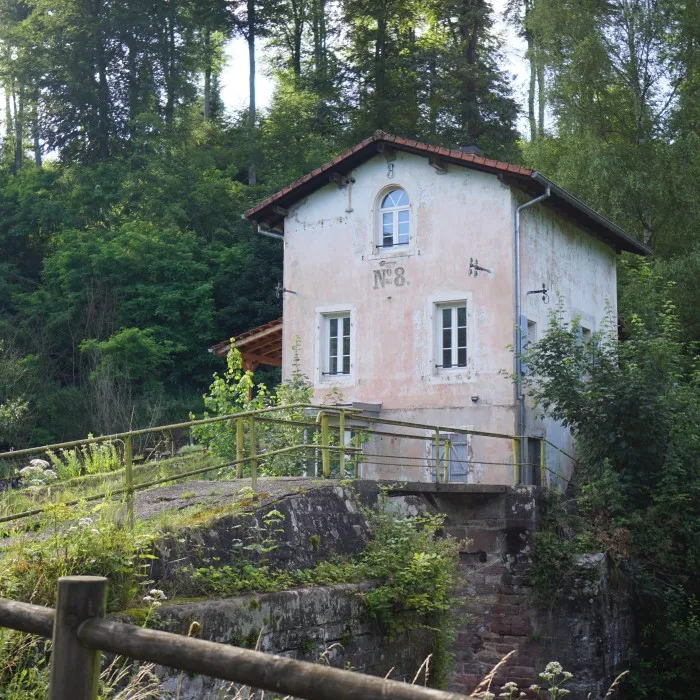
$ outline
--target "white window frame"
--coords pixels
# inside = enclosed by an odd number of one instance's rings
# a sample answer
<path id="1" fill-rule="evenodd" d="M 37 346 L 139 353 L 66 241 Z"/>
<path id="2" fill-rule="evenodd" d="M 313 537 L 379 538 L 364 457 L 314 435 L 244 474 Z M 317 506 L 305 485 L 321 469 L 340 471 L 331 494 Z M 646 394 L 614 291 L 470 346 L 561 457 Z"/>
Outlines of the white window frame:
<path id="1" fill-rule="evenodd" d="M 386 188 L 381 191 L 378 198 L 378 212 L 377 233 L 375 245 L 379 250 L 405 249 L 411 245 L 413 237 L 412 233 L 411 198 L 406 188 L 400 185 L 394 185 L 389 188 Z M 396 207 L 383 207 L 382 204 L 387 196 L 397 190 L 402 190 L 405 194 L 408 200 L 408 204 Z M 392 244 L 385 244 L 384 227 L 384 214 L 390 214 L 392 218 Z M 408 227 L 408 239 L 404 242 L 400 242 L 400 238 L 399 227 L 400 223 L 407 223 Z M 401 212 L 406 212 L 407 218 L 406 222 L 399 222 Z"/>
<path id="2" fill-rule="evenodd" d="M 351 372 L 351 350 L 352 346 L 351 315 L 349 311 L 336 313 L 324 314 L 324 339 L 324 365 L 323 376 L 349 376 Z M 344 344 L 347 338 L 347 352 Z M 335 347 L 333 352 L 333 344 Z"/>
<path id="3" fill-rule="evenodd" d="M 469 357 L 468 345 L 469 331 L 468 303 L 466 299 L 462 300 L 435 304 L 435 334 L 436 346 L 435 350 L 436 368 L 440 371 L 465 371 L 468 365 Z M 450 345 L 449 349 L 450 355 L 450 363 L 446 366 L 444 355 L 446 349 L 444 345 L 444 333 L 445 329 L 444 320 L 444 313 L 448 309 L 450 313 Z M 459 324 L 459 312 L 464 309 L 464 325 Z M 463 327 L 464 331 L 463 345 L 459 341 L 460 331 Z M 464 362 L 460 364 L 460 350 L 464 350 Z"/>
<path id="4" fill-rule="evenodd" d="M 315 359 L 317 385 L 328 386 L 348 385 L 354 383 L 354 373 L 356 353 L 355 310 L 352 305 L 333 305 L 316 308 L 316 328 Z M 349 373 L 330 374 L 330 319 L 339 319 L 349 317 L 350 327 L 350 335 Z"/>
<path id="5" fill-rule="evenodd" d="M 424 377 L 429 384 L 464 383 L 473 383 L 476 379 L 475 368 L 480 365 L 477 355 L 479 345 L 478 340 L 479 329 L 475 319 L 472 292 L 464 290 L 454 290 L 431 295 L 426 299 L 425 316 L 425 327 L 429 336 L 429 351 L 424 356 Z M 439 321 L 439 308 L 453 304 L 465 304 L 467 309 L 467 367 L 459 367 L 443 368 L 436 365 L 443 365 L 440 351 L 441 341 L 439 337 L 440 328 Z"/>

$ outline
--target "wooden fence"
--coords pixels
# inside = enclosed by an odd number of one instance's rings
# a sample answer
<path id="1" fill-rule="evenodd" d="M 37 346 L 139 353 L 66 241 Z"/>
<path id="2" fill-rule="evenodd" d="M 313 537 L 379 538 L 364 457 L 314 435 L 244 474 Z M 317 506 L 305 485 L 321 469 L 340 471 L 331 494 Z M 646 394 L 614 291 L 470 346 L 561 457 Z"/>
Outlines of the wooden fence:
<path id="1" fill-rule="evenodd" d="M 52 639 L 49 700 L 97 700 L 102 651 L 109 652 L 130 659 L 153 663 L 192 673 L 204 675 L 276 693 L 311 700 L 464 700 L 465 696 L 236 647 L 139 627 L 105 619 L 108 579 L 101 577 L 76 576 L 59 578 L 56 609 L 0 599 L 0 626 Z"/>

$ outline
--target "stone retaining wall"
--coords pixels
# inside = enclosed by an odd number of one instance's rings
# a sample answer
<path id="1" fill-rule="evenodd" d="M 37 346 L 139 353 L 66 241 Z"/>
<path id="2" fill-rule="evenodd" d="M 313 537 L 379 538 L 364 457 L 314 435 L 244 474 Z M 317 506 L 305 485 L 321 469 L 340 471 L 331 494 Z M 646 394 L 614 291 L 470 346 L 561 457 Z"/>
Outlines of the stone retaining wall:
<path id="1" fill-rule="evenodd" d="M 361 597 L 362 592 L 370 588 L 370 584 L 344 585 L 304 588 L 274 593 L 162 606 L 159 610 L 159 625 L 169 631 L 186 634 L 192 622 L 197 621 L 202 627 L 198 637 L 212 641 L 254 648 L 267 652 L 382 676 L 391 671 L 391 678 L 410 681 L 432 649 L 434 641 L 433 634 L 422 630 L 414 630 L 394 640 L 387 639 L 375 621 L 370 618 Z M 229 683 L 204 677 L 182 674 L 181 700 L 224 700 L 235 696 L 237 689 L 229 688 Z M 157 668 L 164 690 L 176 691 L 181 675 L 169 669 Z"/>

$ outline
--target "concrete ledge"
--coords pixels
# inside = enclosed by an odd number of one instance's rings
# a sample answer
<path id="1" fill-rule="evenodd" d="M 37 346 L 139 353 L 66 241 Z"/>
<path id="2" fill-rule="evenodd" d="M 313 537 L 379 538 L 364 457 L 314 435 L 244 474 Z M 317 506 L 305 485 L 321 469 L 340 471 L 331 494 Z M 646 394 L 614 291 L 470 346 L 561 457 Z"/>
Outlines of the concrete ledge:
<path id="1" fill-rule="evenodd" d="M 502 485 L 478 484 L 448 483 L 420 482 L 407 482 L 385 481 L 377 481 L 377 483 L 384 486 L 388 486 L 390 493 L 399 493 L 403 494 L 412 493 L 466 494 L 504 494 L 510 487 Z"/>

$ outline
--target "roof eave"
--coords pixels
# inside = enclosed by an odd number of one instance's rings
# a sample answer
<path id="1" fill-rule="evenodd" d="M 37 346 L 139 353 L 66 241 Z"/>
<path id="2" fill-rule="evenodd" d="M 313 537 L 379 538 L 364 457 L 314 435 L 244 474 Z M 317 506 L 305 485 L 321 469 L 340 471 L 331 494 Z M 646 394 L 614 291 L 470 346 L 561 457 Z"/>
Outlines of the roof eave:
<path id="1" fill-rule="evenodd" d="M 588 206 L 566 190 L 557 185 L 538 172 L 534 172 L 530 177 L 544 188 L 549 187 L 551 193 L 578 211 L 595 225 L 604 229 L 612 235 L 610 241 L 618 252 L 623 251 L 630 252 L 646 256 L 652 255 L 652 250 L 646 245 Z"/>

